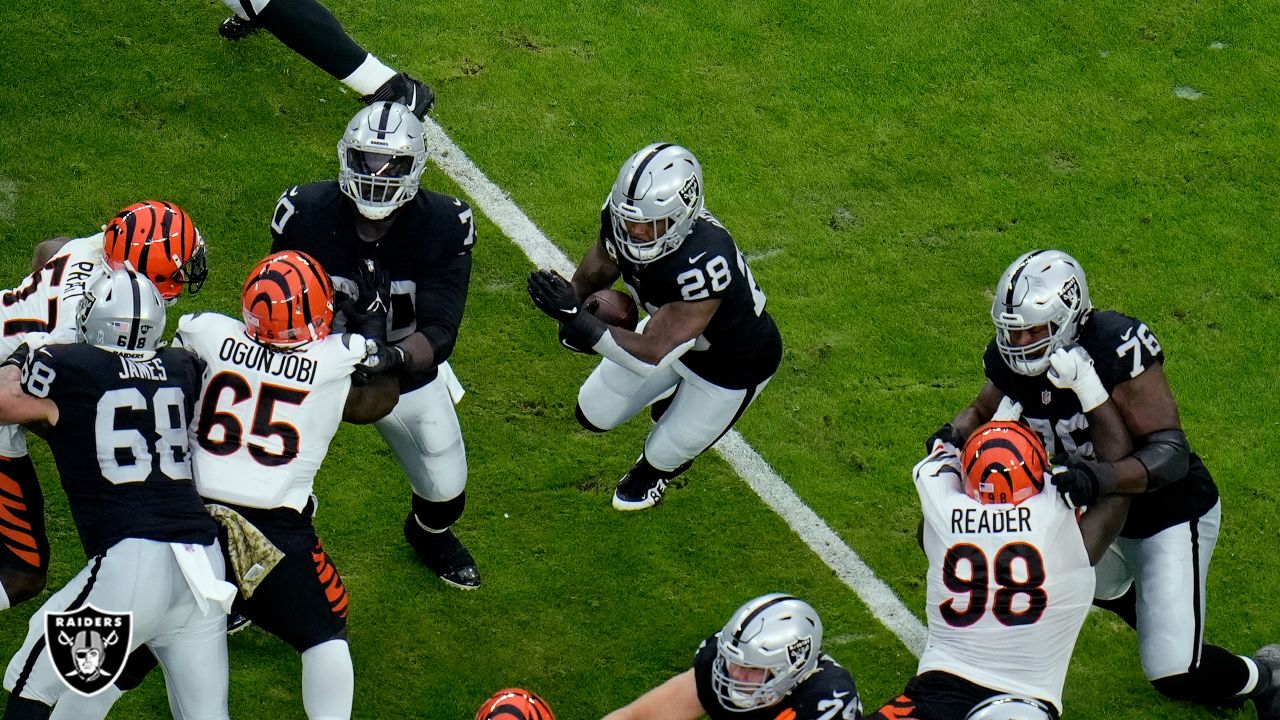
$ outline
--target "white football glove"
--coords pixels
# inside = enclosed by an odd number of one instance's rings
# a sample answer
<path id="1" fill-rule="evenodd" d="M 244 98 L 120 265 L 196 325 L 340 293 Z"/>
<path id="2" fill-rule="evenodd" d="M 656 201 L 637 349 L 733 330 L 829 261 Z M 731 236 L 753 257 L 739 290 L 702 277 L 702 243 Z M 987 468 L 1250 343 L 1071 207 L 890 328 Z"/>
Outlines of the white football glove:
<path id="1" fill-rule="evenodd" d="M 1072 390 L 1077 396 L 1084 411 L 1089 412 L 1106 402 L 1109 396 L 1094 366 L 1093 360 L 1080 345 L 1057 349 L 1049 356 L 1050 368 L 1047 373 L 1048 378 L 1055 387 Z"/>
<path id="2" fill-rule="evenodd" d="M 1000 421 L 1015 422 L 1019 420 L 1023 409 L 1021 404 L 1012 400 L 1009 396 L 1004 396 L 992 417 L 992 421 Z"/>

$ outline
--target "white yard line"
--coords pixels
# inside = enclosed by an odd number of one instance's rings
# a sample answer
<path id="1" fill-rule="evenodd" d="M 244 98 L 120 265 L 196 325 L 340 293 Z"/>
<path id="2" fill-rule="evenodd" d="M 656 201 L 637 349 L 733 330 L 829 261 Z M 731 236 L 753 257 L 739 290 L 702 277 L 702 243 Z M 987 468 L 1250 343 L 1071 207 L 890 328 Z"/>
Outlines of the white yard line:
<path id="1" fill-rule="evenodd" d="M 876 618 L 898 637 L 910 651 L 919 656 L 925 647 L 926 629 L 897 596 L 835 532 L 811 509 L 806 505 L 766 461 L 735 430 L 731 430 L 714 447 L 747 483 L 837 575 L 867 606 Z M 426 140 L 432 160 L 462 188 L 475 206 L 516 243 L 537 267 L 555 270 L 568 277 L 575 268 L 573 261 L 549 240 L 512 200 L 475 165 L 433 119 L 426 120 Z"/>

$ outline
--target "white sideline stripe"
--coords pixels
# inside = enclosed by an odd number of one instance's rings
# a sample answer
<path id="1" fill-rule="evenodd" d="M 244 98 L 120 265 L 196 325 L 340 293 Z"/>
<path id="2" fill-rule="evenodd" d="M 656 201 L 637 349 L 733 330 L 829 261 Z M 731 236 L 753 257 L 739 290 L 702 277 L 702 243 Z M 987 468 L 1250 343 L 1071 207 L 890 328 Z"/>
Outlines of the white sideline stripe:
<path id="1" fill-rule="evenodd" d="M 810 549 L 814 551 L 867 606 L 875 617 L 918 657 L 925 647 L 926 629 L 896 595 L 836 533 L 811 509 L 805 504 L 776 472 L 745 440 L 736 430 L 730 430 L 714 447 L 768 506 L 783 519 Z M 428 117 L 425 122 L 425 139 L 432 160 L 462 188 L 476 206 L 505 234 L 513 240 L 537 267 L 554 269 L 568 278 L 576 267 L 572 260 L 548 239 L 514 202 L 476 166 L 433 119 Z"/>

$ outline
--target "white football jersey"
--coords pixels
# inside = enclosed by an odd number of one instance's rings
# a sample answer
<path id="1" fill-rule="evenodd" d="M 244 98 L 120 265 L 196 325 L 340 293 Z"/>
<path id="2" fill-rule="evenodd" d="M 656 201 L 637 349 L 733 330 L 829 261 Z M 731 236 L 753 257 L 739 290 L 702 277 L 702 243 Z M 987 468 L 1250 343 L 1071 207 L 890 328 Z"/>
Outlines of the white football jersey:
<path id="1" fill-rule="evenodd" d="M 939 450 L 917 465 L 913 472 L 924 516 L 924 546 L 929 562 L 927 597 L 928 642 L 919 664 L 919 672 L 942 670 L 991 689 L 1051 701 L 1061 710 L 1063 685 L 1076 640 L 1091 605 L 1095 581 L 1076 515 L 1050 487 L 1020 504 L 984 505 L 963 493 L 960 461 L 951 451 Z"/>
<path id="2" fill-rule="evenodd" d="M 51 333 L 53 342 L 72 342 L 75 338 L 76 314 L 88 280 L 104 265 L 103 234 L 99 234 L 69 241 L 52 256 L 45 266 L 29 275 L 15 288 L 0 292 L 0 361 L 12 353 L 22 342 L 26 334 L 34 332 Z M 0 457 L 20 457 L 27 455 L 26 436 L 19 425 L 0 426 Z"/>
<path id="3" fill-rule="evenodd" d="M 313 481 L 341 421 L 355 366 L 366 357 L 365 342 L 361 336 L 332 334 L 292 352 L 274 351 L 250 339 L 241 321 L 214 312 L 181 316 L 175 341 L 194 352 L 207 364 L 195 420 L 190 427 L 195 483 L 202 498 L 257 508 L 288 507 L 301 512 L 312 493 Z"/>
<path id="4" fill-rule="evenodd" d="M 3 322 L 0 350 L 5 357 L 20 345 L 25 334 L 32 332 L 47 332 L 55 335 L 57 341 L 69 342 L 74 340 L 76 314 L 88 280 L 104 265 L 103 246 L 103 234 L 68 241 L 42 268 L 27 276 L 19 286 L 0 293 L 0 318 Z"/>

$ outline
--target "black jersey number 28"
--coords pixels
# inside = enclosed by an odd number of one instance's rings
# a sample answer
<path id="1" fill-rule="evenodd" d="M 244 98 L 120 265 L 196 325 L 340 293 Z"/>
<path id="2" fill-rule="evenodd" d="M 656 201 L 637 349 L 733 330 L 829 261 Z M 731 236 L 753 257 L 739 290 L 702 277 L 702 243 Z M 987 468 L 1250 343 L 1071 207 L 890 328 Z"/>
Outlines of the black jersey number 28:
<path id="1" fill-rule="evenodd" d="M 956 607 L 958 598 L 952 597 L 942 603 L 940 609 L 943 619 L 953 627 L 968 627 L 978 622 L 986 612 L 988 601 L 992 600 L 990 609 L 998 621 L 1005 626 L 1019 626 L 1033 624 L 1043 616 L 1047 606 L 1047 593 L 1043 587 L 1046 577 L 1043 559 L 1038 549 L 1028 543 L 1016 542 L 1004 546 L 998 550 L 991 564 L 982 549 L 973 544 L 961 543 L 949 548 L 943 562 L 943 580 L 948 590 L 955 594 L 969 596 L 962 610 Z M 1015 611 L 1014 602 L 1019 595 L 1026 597 L 1025 608 Z M 997 588 L 992 599 L 990 591 L 990 573 L 993 569 Z M 1022 579 L 1015 578 L 1014 563 L 1023 565 Z M 969 567 L 967 576 L 962 577 L 959 571 L 962 565 Z"/>

